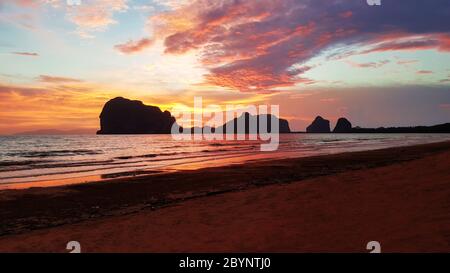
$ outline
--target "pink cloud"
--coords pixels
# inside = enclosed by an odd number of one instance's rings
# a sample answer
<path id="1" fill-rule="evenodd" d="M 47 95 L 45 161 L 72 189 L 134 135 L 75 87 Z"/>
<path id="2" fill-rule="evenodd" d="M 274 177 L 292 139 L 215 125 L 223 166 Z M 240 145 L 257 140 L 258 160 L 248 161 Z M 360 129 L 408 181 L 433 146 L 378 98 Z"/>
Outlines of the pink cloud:
<path id="1" fill-rule="evenodd" d="M 37 7 L 35 6 L 39 5 L 39 1 L 33 0 L 6 0 L 6 2 L 11 2 L 17 5 L 24 7 Z"/>
<path id="2" fill-rule="evenodd" d="M 144 38 L 136 41 L 131 40 L 126 43 L 122 44 L 117 44 L 119 45 L 114 46 L 115 49 L 125 54 L 131 54 L 139 52 L 152 45 L 154 41 L 148 38 Z"/>
<path id="3" fill-rule="evenodd" d="M 441 23 L 450 9 L 442 0 L 426 4 L 417 0 L 406 1 L 400 0 L 385 6 L 382 14 L 369 7 L 362 1 L 347 1 L 343 5 L 341 1 L 311 0 L 298 1 L 294 0 L 276 1 L 267 0 L 253 1 L 242 1 L 222 0 L 214 1 L 198 0 L 151 18 L 149 24 L 153 26 L 156 39 L 163 39 L 166 54 L 183 54 L 192 50 L 198 51 L 202 63 L 210 70 L 205 77 L 207 83 L 242 91 L 252 91 L 259 92 L 301 84 L 311 84 L 312 81 L 301 77 L 305 70 L 301 68 L 303 64 L 312 58 L 335 46 L 350 46 L 355 45 L 366 49 L 346 52 L 347 56 L 377 52 L 405 50 L 438 50 L 444 52 L 450 51 L 450 30 Z M 379 67 L 387 63 L 353 64 L 358 67 Z M 414 21 L 403 18 L 417 18 Z M 409 8 L 403 8 L 407 3 Z"/>
<path id="4" fill-rule="evenodd" d="M 424 35 L 420 37 L 410 37 L 406 34 L 400 34 L 399 37 L 390 37 L 385 40 L 381 40 L 381 43 L 375 44 L 372 48 L 362 52 L 363 54 L 368 53 L 390 51 L 408 51 L 427 50 L 436 49 L 445 52 L 450 51 L 450 35 L 436 35 L 432 34 L 428 35 Z"/>
<path id="5" fill-rule="evenodd" d="M 415 73 L 419 74 L 433 74 L 433 71 L 427 70 L 420 70 Z"/>
<path id="6" fill-rule="evenodd" d="M 347 11 L 342 13 L 341 12 L 340 17 L 345 18 L 349 18 L 353 16 L 353 12 L 351 11 Z"/>
<path id="7" fill-rule="evenodd" d="M 42 88 L 34 87 L 20 86 L 10 85 L 4 84 L 0 82 L 0 95 L 5 94 L 15 94 L 13 93 L 19 94 L 25 96 L 33 96 L 43 94 L 47 92 L 47 90 Z"/>

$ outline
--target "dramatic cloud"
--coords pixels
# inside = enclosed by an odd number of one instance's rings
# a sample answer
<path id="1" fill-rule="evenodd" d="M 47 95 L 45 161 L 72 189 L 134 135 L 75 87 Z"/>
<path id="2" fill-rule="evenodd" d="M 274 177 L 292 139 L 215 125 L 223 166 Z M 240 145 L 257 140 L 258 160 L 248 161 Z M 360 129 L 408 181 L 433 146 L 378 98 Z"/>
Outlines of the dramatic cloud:
<path id="1" fill-rule="evenodd" d="M 130 54 L 135 53 L 141 51 L 150 46 L 153 44 L 153 40 L 152 40 L 148 38 L 143 38 L 143 39 L 135 41 L 131 40 L 124 44 L 120 44 L 115 46 L 115 49 L 125 54 Z"/>
<path id="2" fill-rule="evenodd" d="M 36 57 L 40 55 L 38 53 L 30 52 L 12 52 L 11 54 L 19 55 L 24 56 Z"/>
<path id="3" fill-rule="evenodd" d="M 225 0 L 215 1 L 199 0 L 168 12 L 154 16 L 150 20 L 149 24 L 153 27 L 154 38 L 164 40 L 166 54 L 182 54 L 191 50 L 199 51 L 202 63 L 211 71 L 205 78 L 208 83 L 242 91 L 265 91 L 311 81 L 301 76 L 304 72 L 301 68 L 307 61 L 331 48 L 358 45 L 361 51 L 345 52 L 347 56 L 392 50 L 417 50 L 432 49 L 446 52 L 450 52 L 450 28 L 448 24 L 443 24 L 450 16 L 450 7 L 447 0 L 426 1 L 412 0 L 383 1 L 381 8 L 367 5 L 366 1 L 294 0 L 275 1 L 271 0 L 251 1 Z"/>
<path id="4" fill-rule="evenodd" d="M 82 80 L 71 78 L 65 77 L 61 77 L 44 75 L 40 75 L 38 78 L 39 81 L 47 83 L 73 83 L 82 82 Z"/>

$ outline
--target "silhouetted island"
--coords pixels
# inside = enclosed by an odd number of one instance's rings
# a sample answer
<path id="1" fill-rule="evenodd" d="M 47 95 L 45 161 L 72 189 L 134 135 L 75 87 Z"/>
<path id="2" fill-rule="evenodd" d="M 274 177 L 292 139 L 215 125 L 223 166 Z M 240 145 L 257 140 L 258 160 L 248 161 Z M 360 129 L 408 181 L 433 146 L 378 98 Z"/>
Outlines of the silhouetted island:
<path id="1" fill-rule="evenodd" d="M 191 132 L 194 132 L 196 130 L 199 132 L 211 132 L 213 133 L 218 132 L 227 133 L 227 127 L 233 128 L 233 132 L 239 134 L 248 134 L 264 132 L 272 133 L 272 127 L 271 122 L 273 117 L 275 122 L 279 122 L 279 133 L 289 133 L 291 132 L 288 121 L 284 119 L 280 119 L 273 115 L 268 114 L 254 115 L 246 112 L 237 118 L 235 118 L 216 128 L 208 126 L 202 128 L 196 127 L 191 128 Z M 265 129 L 260 128 L 260 120 L 266 119 L 267 128 Z M 255 122 L 256 126 L 251 128 L 250 124 L 251 120 Z M 243 123 L 244 127 L 239 130 L 238 125 Z"/>
<path id="2" fill-rule="evenodd" d="M 353 127 L 348 133 L 450 133 L 450 123 L 441 124 L 432 126 L 425 126 L 403 127 L 392 127 L 384 128 L 386 127 L 374 128 L 369 128 Z"/>
<path id="3" fill-rule="evenodd" d="M 339 118 L 335 127 L 333 131 L 333 133 L 343 133 L 348 132 L 352 130 L 352 125 L 350 121 L 349 121 L 345 118 Z"/>
<path id="4" fill-rule="evenodd" d="M 96 134 L 167 134 L 171 133 L 171 128 L 175 121 L 175 118 L 171 116 L 171 113 L 167 111 L 162 112 L 159 107 L 144 105 L 141 101 L 131 100 L 121 97 L 116 97 L 105 104 L 100 115 L 100 122 L 101 128 Z"/>
<path id="5" fill-rule="evenodd" d="M 176 121 L 169 111 L 162 111 L 157 106 L 145 105 L 140 101 L 136 100 L 131 100 L 121 97 L 116 97 L 105 104 L 100 115 L 100 124 L 101 128 L 96 134 L 170 134 L 173 125 Z M 265 130 L 261 130 L 259 122 L 259 118 L 266 118 L 267 122 L 267 132 L 272 132 L 271 117 L 274 117 L 274 120 L 279 122 L 279 133 L 291 133 L 288 121 L 268 114 L 262 115 L 252 115 L 247 112 L 217 128 L 206 127 L 202 128 L 189 128 L 187 132 L 216 132 L 216 130 L 227 134 L 227 127 L 234 123 L 233 131 L 241 134 L 258 133 Z M 352 127 L 351 123 L 347 118 L 340 117 L 332 133 L 450 133 L 450 123 L 441 124 L 432 126 L 398 127 L 363 128 L 359 127 Z M 306 129 L 306 133 L 330 133 L 330 121 L 318 115 L 311 124 Z M 256 120 L 256 129 L 250 126 L 250 120 Z M 244 124 L 244 131 L 238 131 L 238 124 Z"/>
<path id="6" fill-rule="evenodd" d="M 351 122 L 347 119 L 343 117 L 339 118 L 335 127 L 332 133 L 450 133 L 450 123 L 440 124 L 432 126 L 424 126 L 402 127 L 388 127 L 370 128 L 352 127 Z M 319 116 L 307 127 L 306 132 L 309 133 L 330 133 L 329 121 Z"/>
<path id="7" fill-rule="evenodd" d="M 321 116 L 317 116 L 313 122 L 306 128 L 306 132 L 309 133 L 330 133 L 330 121 L 322 118 Z"/>
<path id="8" fill-rule="evenodd" d="M 172 126 L 176 121 L 169 111 L 162 112 L 158 107 L 145 105 L 141 101 L 131 100 L 122 97 L 118 97 L 106 102 L 100 115 L 100 124 L 101 128 L 96 134 L 170 134 Z M 252 115 L 248 113 L 244 113 L 240 117 L 228 122 L 217 128 L 220 132 L 226 133 L 226 126 L 232 122 L 235 122 L 234 128 L 234 132 L 241 133 L 253 133 L 250 129 L 249 120 L 256 119 L 256 133 L 260 132 L 259 118 L 266 118 L 267 122 L 267 132 L 272 132 L 271 119 L 272 115 Z M 274 120 L 279 122 L 279 133 L 291 133 L 287 120 L 278 118 L 274 116 Z M 240 122 L 244 122 L 245 126 L 245 132 L 238 132 L 237 127 Z M 204 127 L 205 128 L 198 128 L 197 131 L 213 132 L 217 129 Z M 194 132 L 195 128 L 189 128 L 190 132 Z"/>
<path id="9" fill-rule="evenodd" d="M 254 131 L 250 125 L 250 120 L 256 121 L 257 127 L 255 132 L 260 133 L 261 130 L 259 121 L 265 119 L 266 119 L 267 128 L 261 131 L 266 132 L 272 132 L 272 127 L 271 125 L 272 117 L 274 121 L 279 123 L 279 133 L 289 133 L 291 132 L 288 121 L 284 119 L 279 119 L 278 117 L 268 114 L 254 115 L 250 115 L 252 114 L 246 112 L 239 117 L 229 121 L 217 129 L 219 129 L 226 133 L 226 128 L 234 123 L 234 132 L 241 133 L 254 133 Z M 245 132 L 239 132 L 237 126 L 241 123 L 245 123 Z"/>

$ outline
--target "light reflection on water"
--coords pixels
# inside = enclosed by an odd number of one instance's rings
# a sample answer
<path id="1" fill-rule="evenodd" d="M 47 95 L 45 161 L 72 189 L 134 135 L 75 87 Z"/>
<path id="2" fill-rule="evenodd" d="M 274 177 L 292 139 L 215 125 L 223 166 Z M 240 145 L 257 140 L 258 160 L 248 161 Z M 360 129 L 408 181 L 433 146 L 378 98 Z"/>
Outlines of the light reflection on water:
<path id="1" fill-rule="evenodd" d="M 301 157 L 344 152 L 368 150 L 389 147 L 427 143 L 450 140 L 450 134 L 281 134 L 278 150 L 273 152 L 260 152 L 260 141 L 174 141 L 170 135 L 154 135 L 74 136 L 6 136 L 0 137 L 0 188 L 21 187 L 76 183 L 120 176 L 147 174 L 151 171 L 166 171 L 184 169 L 192 169 L 240 163 L 251 160 L 293 157 Z"/>

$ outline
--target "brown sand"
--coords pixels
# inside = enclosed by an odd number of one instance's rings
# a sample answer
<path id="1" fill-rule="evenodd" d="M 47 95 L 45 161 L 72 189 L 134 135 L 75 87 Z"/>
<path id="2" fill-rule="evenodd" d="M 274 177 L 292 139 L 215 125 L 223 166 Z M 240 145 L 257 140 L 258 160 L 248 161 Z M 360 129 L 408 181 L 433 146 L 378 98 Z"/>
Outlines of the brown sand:
<path id="1" fill-rule="evenodd" d="M 436 144 L 358 153 L 321 157 L 322 167 L 327 158 L 338 159 L 335 165 L 340 165 L 345 158 L 370 158 L 369 162 L 358 159 L 365 167 L 355 167 L 355 162 L 331 175 L 314 175 L 300 182 L 251 187 L 236 191 L 186 200 L 156 210 L 144 209 L 124 215 L 105 217 L 62 226 L 31 231 L 21 234 L 0 237 L 0 252 L 65 252 L 66 242 L 73 240 L 80 241 L 83 252 L 308 252 L 366 252 L 367 241 L 380 241 L 383 252 L 450 252 L 450 154 L 449 143 Z M 71 195 L 72 187 L 41 189 L 39 193 L 31 191 L 7 192 L 0 200 L 0 206 L 18 200 L 32 199 L 43 194 L 47 196 Z M 375 164 L 374 158 L 401 157 L 411 153 L 421 158 L 407 157 L 399 162 L 391 160 L 389 164 Z M 259 168 L 253 166 L 246 175 L 252 177 Z"/>

